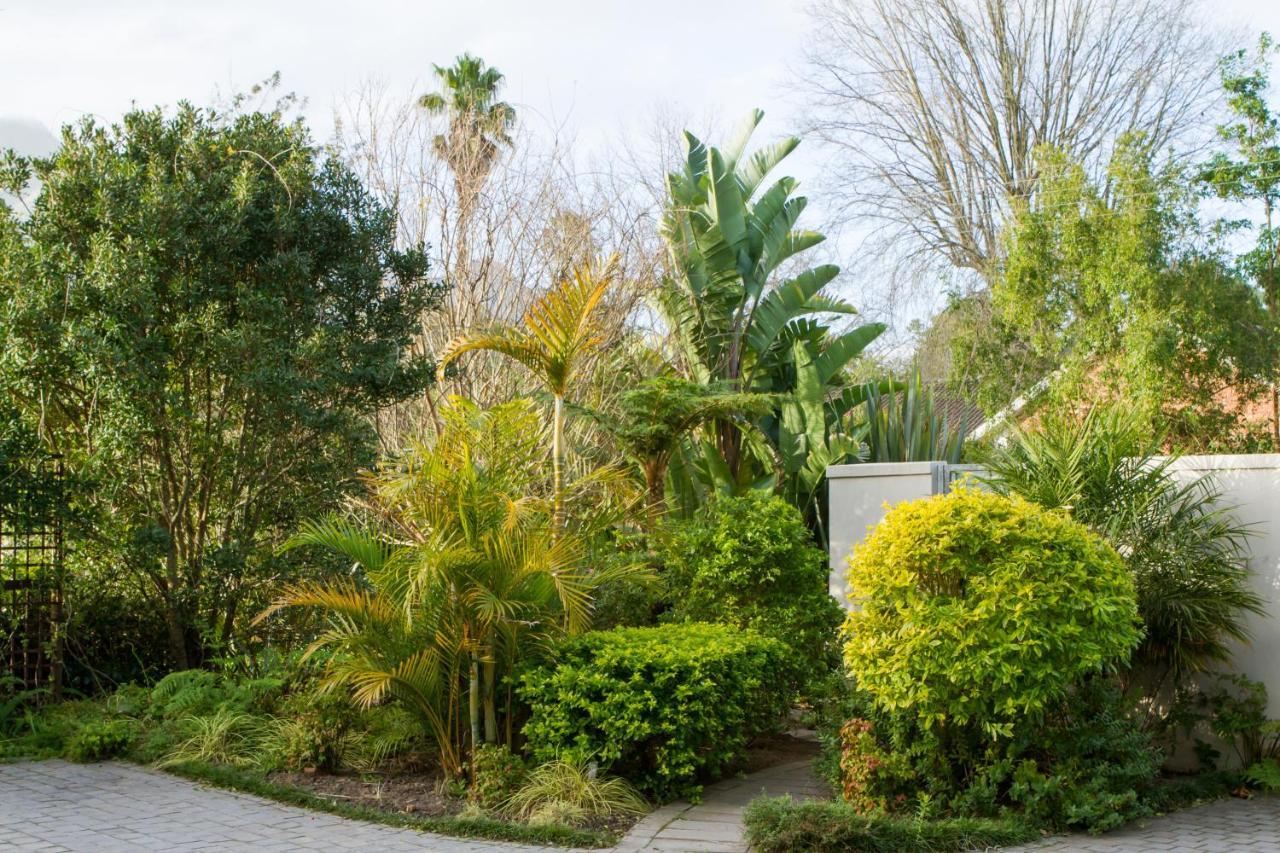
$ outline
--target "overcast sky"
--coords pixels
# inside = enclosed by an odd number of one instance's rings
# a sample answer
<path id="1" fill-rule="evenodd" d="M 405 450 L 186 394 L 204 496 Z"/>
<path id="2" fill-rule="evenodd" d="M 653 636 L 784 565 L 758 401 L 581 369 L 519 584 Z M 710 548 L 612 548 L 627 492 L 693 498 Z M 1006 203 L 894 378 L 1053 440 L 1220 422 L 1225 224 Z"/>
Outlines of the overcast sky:
<path id="1" fill-rule="evenodd" d="M 741 0 L 731 3 L 649 0 L 574 2 L 570 0 L 456 0 L 452 2 L 287 2 L 227 0 L 215 2 L 79 2 L 0 0 L 0 118 L 34 120 L 53 130 L 87 112 L 114 120 L 134 102 L 147 106 L 184 99 L 208 102 L 216 91 L 241 90 L 279 69 L 284 88 L 309 98 L 308 113 L 318 139 L 328 138 L 334 101 L 372 76 L 403 87 L 418 79 L 428 87 L 431 63 L 446 64 L 463 51 L 475 52 L 507 74 L 506 98 L 542 120 L 565 126 L 585 142 L 609 136 L 615 127 L 664 102 L 701 116 L 712 110 L 732 117 L 758 104 L 785 120 L 787 99 L 777 86 L 799 54 L 807 24 L 802 4 L 771 0 Z"/>

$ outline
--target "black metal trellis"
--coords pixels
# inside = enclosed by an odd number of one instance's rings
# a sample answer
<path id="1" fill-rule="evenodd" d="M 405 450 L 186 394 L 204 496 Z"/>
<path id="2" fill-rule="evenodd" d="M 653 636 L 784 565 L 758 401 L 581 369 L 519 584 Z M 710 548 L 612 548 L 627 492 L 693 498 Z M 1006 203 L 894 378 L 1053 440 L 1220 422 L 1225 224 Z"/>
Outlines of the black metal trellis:
<path id="1" fill-rule="evenodd" d="M 62 674 L 61 639 L 64 568 L 64 546 L 62 520 L 64 513 L 63 462 L 55 457 L 5 467 L 0 473 L 0 639 L 0 673 L 12 691 L 35 691 L 32 696 L 60 699 Z"/>

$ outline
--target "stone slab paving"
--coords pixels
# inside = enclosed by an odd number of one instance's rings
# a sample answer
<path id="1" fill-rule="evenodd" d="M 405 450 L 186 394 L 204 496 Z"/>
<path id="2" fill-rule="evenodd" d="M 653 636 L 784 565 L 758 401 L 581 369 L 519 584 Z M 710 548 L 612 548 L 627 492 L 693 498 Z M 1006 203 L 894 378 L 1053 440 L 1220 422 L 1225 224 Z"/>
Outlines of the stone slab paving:
<path id="1" fill-rule="evenodd" d="M 1005 853 L 1156 853 L 1230 853 L 1234 851 L 1253 853 L 1280 853 L 1280 796 L 1258 796 L 1250 800 L 1226 799 L 1204 804 L 1164 816 L 1138 821 L 1102 836 L 1069 836 L 1053 838 L 1027 846 L 1006 849 Z"/>
<path id="2" fill-rule="evenodd" d="M 743 778 L 725 780 L 706 787 L 701 804 L 678 802 L 664 806 L 642 819 L 615 848 L 620 853 L 639 853 L 643 851 L 690 851 L 694 853 L 746 853 L 748 848 L 744 839 L 743 812 L 749 802 L 760 795 L 778 796 L 789 794 L 798 799 L 824 799 L 830 796 L 829 787 L 814 775 L 811 761 L 805 760 L 772 767 Z"/>
<path id="3" fill-rule="evenodd" d="M 443 853 L 515 853 L 549 850 L 543 847 L 453 838 L 348 819 L 290 806 L 248 795 L 212 788 L 143 767 L 118 763 L 79 765 L 58 760 L 0 765 L 0 850 L 43 851 L 90 851 L 96 853 L 123 851 L 313 851 L 325 850 L 436 851 Z"/>
<path id="4" fill-rule="evenodd" d="M 550 849 L 513 843 L 458 839 L 347 819 L 210 787 L 138 766 L 115 763 L 79 765 L 58 761 L 0 765 L 0 850 L 45 851 L 256 851 L 262 853 L 327 850 L 438 851 L 445 853 L 530 853 Z M 1224 800 L 1136 823 L 1103 836 L 1066 836 L 1008 849 L 1004 853 L 1280 853 L 1280 796 L 1262 796 L 1249 800 Z M 702 804 L 672 803 L 643 818 L 619 844 L 615 853 L 650 851 L 695 851 L 699 853 L 745 853 L 742 818 L 745 805 L 761 794 L 816 798 L 828 796 L 827 786 L 814 776 L 809 761 L 773 767 L 745 778 L 726 780 L 707 787 Z"/>

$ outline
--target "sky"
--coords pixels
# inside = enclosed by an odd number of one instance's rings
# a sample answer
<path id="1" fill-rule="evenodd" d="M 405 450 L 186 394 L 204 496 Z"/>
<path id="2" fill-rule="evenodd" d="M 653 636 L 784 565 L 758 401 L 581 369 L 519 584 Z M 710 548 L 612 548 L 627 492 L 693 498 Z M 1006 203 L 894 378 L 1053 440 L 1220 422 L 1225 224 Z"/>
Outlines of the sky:
<path id="1" fill-rule="evenodd" d="M 805 0 L 425 0 L 419 2 L 302 0 L 0 0 L 0 148 L 14 146 L 24 153 L 46 153 L 58 128 L 88 113 L 112 122 L 132 106 L 168 105 L 184 98 L 205 105 L 280 72 L 283 89 L 307 98 L 306 115 L 318 141 L 331 138 L 335 106 L 367 80 L 377 79 L 396 91 L 431 91 L 431 64 L 446 64 L 466 50 L 482 57 L 507 75 L 505 98 L 515 104 L 524 120 L 570 137 L 586 152 L 617 141 L 619 133 L 640 132 L 657 110 L 730 124 L 754 106 L 767 111 L 762 136 L 776 137 L 800 128 L 801 99 L 792 85 L 812 27 Z M 1280 3 L 1275 0 L 1204 0 L 1215 25 L 1234 27 L 1248 44 L 1264 29 L 1280 36 Z M 799 178 L 821 212 L 821 177 L 828 164 L 821 148 L 809 143 L 788 160 L 788 172 Z"/>
<path id="2" fill-rule="evenodd" d="M 587 144 L 608 138 L 614 130 L 663 103 L 699 116 L 713 111 L 733 118 L 758 104 L 784 122 L 793 111 L 779 84 L 788 78 L 788 64 L 799 59 L 808 23 L 803 4 L 774 0 L 744 0 L 732 3 L 679 0 L 576 2 L 569 0 L 459 0 L 452 2 L 317 2 L 220 0 L 216 2 L 61 2 L 57 0 L 0 0 L 0 119 L 34 121 L 52 130 L 87 113 L 114 120 L 132 105 L 170 104 L 181 98 L 208 102 L 216 93 L 241 90 L 280 70 L 284 87 L 309 99 L 308 116 L 319 140 L 330 135 L 334 104 L 370 77 L 408 88 L 415 80 L 432 89 L 431 63 L 447 64 L 463 50 L 478 54 L 507 74 L 506 98 L 537 120 L 567 128 Z"/>

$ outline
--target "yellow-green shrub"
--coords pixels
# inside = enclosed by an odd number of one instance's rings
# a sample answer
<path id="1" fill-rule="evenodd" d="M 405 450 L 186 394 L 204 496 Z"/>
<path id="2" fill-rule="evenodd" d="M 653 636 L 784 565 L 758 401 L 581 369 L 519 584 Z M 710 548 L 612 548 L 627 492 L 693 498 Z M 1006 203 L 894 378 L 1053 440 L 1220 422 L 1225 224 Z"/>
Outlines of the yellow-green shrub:
<path id="1" fill-rule="evenodd" d="M 911 712 L 924 726 L 979 724 L 991 735 L 1010 735 L 1015 721 L 1040 713 L 1084 676 L 1124 663 L 1141 639 L 1133 582 L 1119 556 L 1107 543 L 1062 513 L 1046 510 L 1024 500 L 960 488 L 951 494 L 898 504 L 850 557 L 849 579 L 854 607 L 845 624 L 845 661 L 858 684 L 882 710 Z"/>

